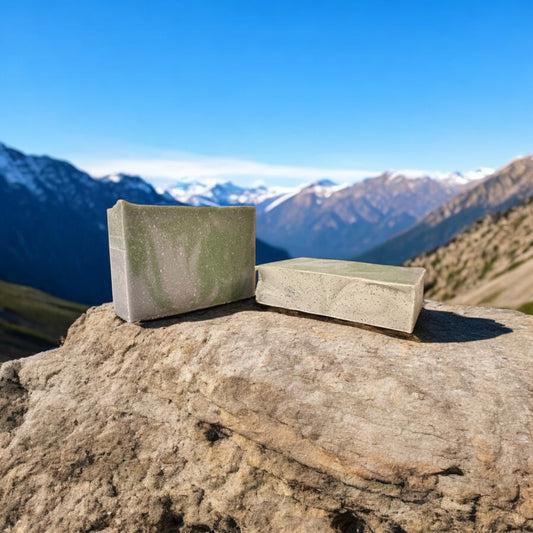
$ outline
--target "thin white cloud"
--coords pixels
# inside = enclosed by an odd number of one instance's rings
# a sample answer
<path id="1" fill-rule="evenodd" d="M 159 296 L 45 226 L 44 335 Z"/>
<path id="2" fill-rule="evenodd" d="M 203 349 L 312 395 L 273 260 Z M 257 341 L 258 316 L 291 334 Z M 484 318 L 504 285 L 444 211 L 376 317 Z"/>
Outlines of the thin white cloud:
<path id="1" fill-rule="evenodd" d="M 315 180 L 325 178 L 340 181 L 357 181 L 370 176 L 377 175 L 378 172 L 334 168 L 282 165 L 276 165 L 247 160 L 190 155 L 176 158 L 128 158 L 76 161 L 79 166 L 94 176 L 100 176 L 119 173 L 139 175 L 151 181 L 164 182 L 170 183 L 177 180 L 212 179 L 218 180 L 236 178 L 246 178 L 250 180 L 278 181 L 283 180 Z"/>

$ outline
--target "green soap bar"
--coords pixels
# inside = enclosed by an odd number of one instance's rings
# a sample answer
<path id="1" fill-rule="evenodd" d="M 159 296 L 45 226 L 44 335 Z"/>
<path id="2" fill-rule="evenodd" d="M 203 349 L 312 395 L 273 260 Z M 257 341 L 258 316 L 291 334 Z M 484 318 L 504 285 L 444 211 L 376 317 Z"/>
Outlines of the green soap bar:
<path id="1" fill-rule="evenodd" d="M 255 207 L 203 207 L 136 205 L 120 199 L 115 206 L 108 210 L 108 223 L 113 299 L 116 314 L 127 321 L 140 321 L 178 314 L 253 297 L 255 285 Z"/>
<path id="2" fill-rule="evenodd" d="M 257 266 L 258 282 L 256 290 L 256 300 L 262 304 L 347 320 L 410 333 L 412 332 L 423 303 L 424 279 L 425 269 L 419 268 L 401 267 L 346 261 L 306 258 L 297 258 L 265 264 Z"/>

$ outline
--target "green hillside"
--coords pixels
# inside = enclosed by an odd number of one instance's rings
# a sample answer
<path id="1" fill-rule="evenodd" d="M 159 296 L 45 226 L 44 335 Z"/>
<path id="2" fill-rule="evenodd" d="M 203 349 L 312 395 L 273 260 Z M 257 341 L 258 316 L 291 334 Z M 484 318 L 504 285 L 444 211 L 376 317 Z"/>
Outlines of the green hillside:
<path id="1" fill-rule="evenodd" d="M 28 287 L 0 281 L 0 363 L 8 360 L 25 356 L 58 346 L 61 338 L 65 336 L 68 328 L 88 307 L 66 301 L 49 295 L 41 291 Z"/>

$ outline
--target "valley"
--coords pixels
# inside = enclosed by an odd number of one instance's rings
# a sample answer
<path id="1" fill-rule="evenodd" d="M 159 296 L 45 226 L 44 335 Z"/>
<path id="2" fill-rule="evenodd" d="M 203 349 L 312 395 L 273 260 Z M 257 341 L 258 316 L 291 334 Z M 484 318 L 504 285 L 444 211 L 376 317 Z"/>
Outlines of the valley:
<path id="1" fill-rule="evenodd" d="M 0 363 L 10 359 L 22 357 L 58 346 L 65 336 L 71 323 L 86 311 L 87 307 L 53 297 L 43 292 L 32 288 L 0 281 Z"/>

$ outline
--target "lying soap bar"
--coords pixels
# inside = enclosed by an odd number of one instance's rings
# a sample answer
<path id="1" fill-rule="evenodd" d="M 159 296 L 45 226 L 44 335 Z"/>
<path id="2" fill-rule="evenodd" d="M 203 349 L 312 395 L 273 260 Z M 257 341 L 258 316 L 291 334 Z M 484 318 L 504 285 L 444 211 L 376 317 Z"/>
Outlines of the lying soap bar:
<path id="1" fill-rule="evenodd" d="M 252 297 L 255 289 L 255 207 L 221 207 L 155 206 L 135 205 L 120 199 L 115 206 L 108 210 L 108 221 L 113 300 L 116 314 L 127 321 L 139 321 L 172 315 Z"/>
<path id="2" fill-rule="evenodd" d="M 423 302 L 423 281 L 425 269 L 372 264 L 348 261 L 305 258 L 297 258 L 257 266 L 258 280 L 256 291 L 256 300 L 262 304 L 336 318 L 411 333 L 413 330 Z"/>

